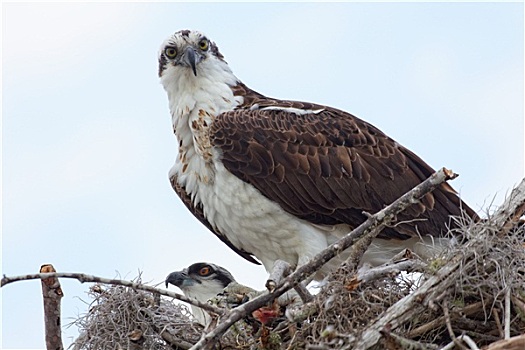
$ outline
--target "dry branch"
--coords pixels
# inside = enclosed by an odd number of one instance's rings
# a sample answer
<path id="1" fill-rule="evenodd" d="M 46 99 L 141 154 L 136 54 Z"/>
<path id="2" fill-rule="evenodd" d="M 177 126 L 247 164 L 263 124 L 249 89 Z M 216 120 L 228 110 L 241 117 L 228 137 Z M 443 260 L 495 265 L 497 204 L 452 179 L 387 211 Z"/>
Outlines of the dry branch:
<path id="1" fill-rule="evenodd" d="M 250 314 L 257 309 L 265 305 L 308 278 L 327 262 L 354 244 L 359 239 L 363 238 L 367 240 L 378 235 L 382 228 L 391 223 L 395 216 L 441 184 L 446 181 L 458 177 L 452 171 L 442 168 L 420 184 L 405 194 L 388 206 L 371 216 L 362 224 L 341 239 L 318 254 L 306 264 L 300 267 L 294 272 L 279 283 L 271 294 L 267 293 L 256 298 L 249 302 L 231 310 L 218 324 L 216 328 L 204 335 L 192 349 L 194 350 L 203 349 L 210 349 L 229 328 L 236 322 Z"/>
<path id="2" fill-rule="evenodd" d="M 357 282 L 362 283 L 368 283 L 368 282 L 389 276 L 389 275 L 394 276 L 402 271 L 409 272 L 422 271 L 427 265 L 423 262 L 419 260 L 413 259 L 407 259 L 405 260 L 396 262 L 382 265 L 359 272 L 356 277 Z"/>
<path id="3" fill-rule="evenodd" d="M 282 260 L 277 260 L 274 264 L 274 266 L 266 283 L 266 288 L 272 293 L 277 285 L 282 279 L 290 274 L 292 269 L 290 264 Z M 309 303 L 313 298 L 309 291 L 303 284 L 300 283 L 293 287 L 303 303 Z"/>
<path id="4" fill-rule="evenodd" d="M 63 345 L 61 335 L 61 298 L 64 296 L 59 281 L 56 277 L 49 277 L 41 280 L 44 306 L 45 332 L 46 344 L 47 350 L 63 350 Z M 41 273 L 54 272 L 56 271 L 51 264 L 46 264 L 41 266 L 40 271 Z"/>
<path id="5" fill-rule="evenodd" d="M 58 278 L 65 278 L 76 279 L 82 283 L 88 282 L 93 283 L 99 283 L 124 286 L 132 288 L 136 290 L 141 290 L 174 298 L 201 308 L 209 312 L 221 315 L 224 310 L 213 306 L 209 304 L 200 302 L 192 298 L 189 298 L 183 295 L 143 284 L 129 281 L 116 279 L 110 279 L 82 273 L 54 273 L 47 273 L 31 274 L 9 277 L 4 275 L 0 283 L 0 287 L 3 287 L 8 284 L 19 281 L 35 279 Z"/>

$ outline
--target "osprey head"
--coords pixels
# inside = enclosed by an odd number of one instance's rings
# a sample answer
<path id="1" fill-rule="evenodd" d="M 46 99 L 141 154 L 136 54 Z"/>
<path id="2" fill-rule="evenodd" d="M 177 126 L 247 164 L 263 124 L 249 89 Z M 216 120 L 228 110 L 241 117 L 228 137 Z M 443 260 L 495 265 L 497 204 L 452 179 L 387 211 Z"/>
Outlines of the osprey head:
<path id="1" fill-rule="evenodd" d="M 212 42 L 201 32 L 188 30 L 181 30 L 168 37 L 163 43 L 159 51 L 159 77 L 162 77 L 165 72 L 172 69 L 179 71 L 180 74 L 184 74 L 184 71 L 190 71 L 195 76 L 208 69 L 216 63 L 221 62 L 225 64 L 223 57 L 219 51 L 217 46 Z M 198 67 L 205 66 L 202 68 Z"/>
<path id="2" fill-rule="evenodd" d="M 235 281 L 232 275 L 225 269 L 214 264 L 201 262 L 193 264 L 187 268 L 169 274 L 165 281 L 167 288 L 169 283 L 180 288 L 186 296 L 194 298 L 202 302 L 204 302 L 222 292 L 225 287 L 232 282 Z"/>

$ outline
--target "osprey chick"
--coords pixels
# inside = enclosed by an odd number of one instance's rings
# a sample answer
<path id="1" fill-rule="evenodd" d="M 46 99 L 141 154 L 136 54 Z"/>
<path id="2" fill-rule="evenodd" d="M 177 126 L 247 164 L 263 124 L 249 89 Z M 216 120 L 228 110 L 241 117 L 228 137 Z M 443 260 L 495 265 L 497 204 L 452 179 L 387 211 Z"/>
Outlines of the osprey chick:
<path id="1" fill-rule="evenodd" d="M 182 270 L 170 273 L 165 280 L 166 288 L 171 284 L 181 289 L 184 295 L 204 303 L 221 293 L 231 283 L 235 281 L 230 272 L 220 266 L 209 263 L 196 263 Z M 198 307 L 191 305 L 193 315 L 199 323 L 206 325 L 209 319 L 209 315 L 203 310 Z"/>
<path id="2" fill-rule="evenodd" d="M 169 174 L 172 186 L 187 207 L 204 225 L 233 250 L 251 262 L 261 261 L 267 271 L 271 271 L 276 260 L 281 259 L 297 267 L 366 220 L 364 212 L 375 213 L 430 176 L 435 171 L 415 154 L 389 137 L 372 125 L 346 112 L 330 107 L 311 103 L 283 100 L 267 97 L 248 88 L 232 72 L 218 48 L 208 37 L 198 31 L 182 30 L 166 38 L 159 52 L 159 77 L 168 97 L 174 132 L 179 145 L 176 161 Z M 439 238 L 448 232 L 448 226 L 455 228 L 451 216 L 477 217 L 473 210 L 460 200 L 455 191 L 447 184 L 443 184 L 397 217 L 401 223 L 383 230 L 367 253 L 365 259 L 377 265 L 407 246 L 424 255 L 417 247 L 422 237 Z M 314 277 L 321 280 L 330 269 L 341 262 L 334 259 Z"/>
<path id="3" fill-rule="evenodd" d="M 200 262 L 191 265 L 183 270 L 170 273 L 165 280 L 166 288 L 171 284 L 181 289 L 184 295 L 204 303 L 208 302 L 212 300 L 219 303 L 222 301 L 228 307 L 234 307 L 255 297 L 263 293 L 241 284 L 236 281 L 228 270 L 221 266 L 210 263 Z M 291 305 L 294 306 L 300 304 L 300 298 L 294 292 L 290 292 L 279 297 L 276 302 L 271 305 L 276 307 L 263 307 L 257 310 L 252 313 L 253 317 L 265 325 L 264 319 L 278 318 L 281 314 L 280 309 Z M 191 305 L 192 313 L 198 322 L 203 325 L 208 325 L 211 318 L 205 311 L 198 307 Z"/>

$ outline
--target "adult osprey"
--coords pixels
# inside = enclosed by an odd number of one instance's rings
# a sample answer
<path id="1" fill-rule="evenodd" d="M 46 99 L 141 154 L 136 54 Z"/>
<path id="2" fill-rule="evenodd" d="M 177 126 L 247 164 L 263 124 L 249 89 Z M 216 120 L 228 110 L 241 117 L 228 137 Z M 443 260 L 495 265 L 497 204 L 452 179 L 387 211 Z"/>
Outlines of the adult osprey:
<path id="1" fill-rule="evenodd" d="M 372 125 L 348 113 L 331 107 L 310 103 L 269 98 L 248 88 L 234 75 L 215 44 L 199 31 L 181 30 L 164 40 L 159 53 L 159 77 L 168 96 L 174 131 L 179 143 L 178 155 L 169 175 L 172 186 L 189 210 L 209 229 L 238 254 L 252 262 L 256 256 L 270 272 L 276 260 L 281 259 L 295 266 L 303 264 L 320 251 L 363 222 L 367 213 L 375 213 L 427 178 L 435 171 L 415 154 L 389 137 Z M 420 242 L 420 236 L 439 237 L 447 232 L 447 225 L 454 226 L 450 216 L 466 215 L 475 219 L 475 212 L 461 201 L 454 190 L 446 183 L 398 216 L 401 223 L 383 230 L 366 260 L 387 259 L 392 255 L 391 250 Z M 326 266 L 315 278 L 321 279 L 332 266 Z"/>

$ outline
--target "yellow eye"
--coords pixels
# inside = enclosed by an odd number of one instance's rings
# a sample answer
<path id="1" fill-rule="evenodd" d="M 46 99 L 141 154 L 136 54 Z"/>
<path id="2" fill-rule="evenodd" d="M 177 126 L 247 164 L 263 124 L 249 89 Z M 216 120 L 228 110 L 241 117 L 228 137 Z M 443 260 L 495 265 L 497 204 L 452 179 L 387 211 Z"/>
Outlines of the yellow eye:
<path id="1" fill-rule="evenodd" d="M 177 50 L 173 47 L 167 47 L 164 52 L 167 57 L 170 58 L 175 58 L 177 54 Z"/>
<path id="2" fill-rule="evenodd" d="M 208 40 L 204 39 L 200 40 L 202 41 L 199 41 L 198 45 L 200 49 L 204 51 L 208 50 L 209 45 Z"/>
<path id="3" fill-rule="evenodd" d="M 204 276 L 205 276 L 209 275 L 211 271 L 210 267 L 206 266 L 202 268 L 199 271 L 199 275 Z"/>

